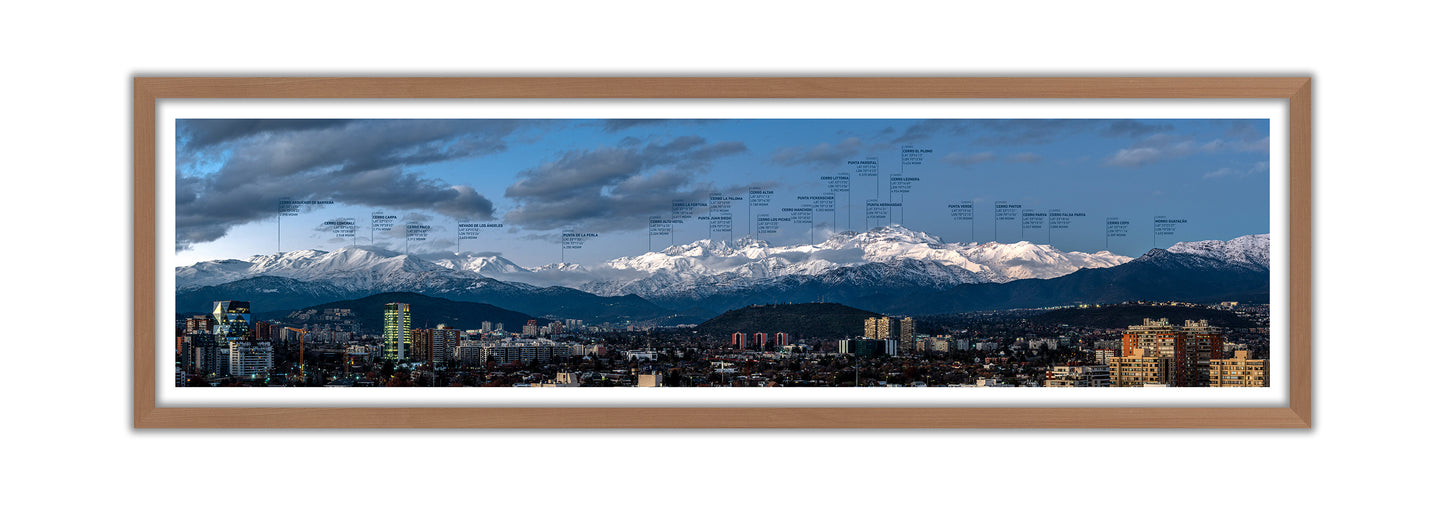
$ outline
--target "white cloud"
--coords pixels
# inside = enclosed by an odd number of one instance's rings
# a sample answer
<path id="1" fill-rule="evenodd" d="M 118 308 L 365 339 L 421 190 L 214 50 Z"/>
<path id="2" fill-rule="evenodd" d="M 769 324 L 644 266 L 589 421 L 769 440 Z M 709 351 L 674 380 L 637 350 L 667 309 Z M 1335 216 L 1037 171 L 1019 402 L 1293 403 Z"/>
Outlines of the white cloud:
<path id="1" fill-rule="evenodd" d="M 1268 171 L 1268 164 L 1263 161 L 1258 161 L 1251 165 L 1249 169 L 1244 170 L 1228 167 L 1224 167 L 1205 173 L 1201 179 L 1211 179 L 1229 176 L 1244 176 Z"/>
<path id="2" fill-rule="evenodd" d="M 1201 177 L 1204 179 L 1211 179 L 1236 174 L 1239 172 L 1231 168 L 1220 168 L 1216 170 L 1208 172 Z"/>
<path id="3" fill-rule="evenodd" d="M 1105 165 L 1136 167 L 1155 163 L 1168 159 L 1183 157 L 1203 153 L 1214 153 L 1226 151 L 1245 152 L 1268 150 L 1268 136 L 1254 141 L 1229 141 L 1217 139 L 1200 144 L 1191 138 L 1164 134 L 1156 134 L 1118 151 L 1104 160 Z"/>

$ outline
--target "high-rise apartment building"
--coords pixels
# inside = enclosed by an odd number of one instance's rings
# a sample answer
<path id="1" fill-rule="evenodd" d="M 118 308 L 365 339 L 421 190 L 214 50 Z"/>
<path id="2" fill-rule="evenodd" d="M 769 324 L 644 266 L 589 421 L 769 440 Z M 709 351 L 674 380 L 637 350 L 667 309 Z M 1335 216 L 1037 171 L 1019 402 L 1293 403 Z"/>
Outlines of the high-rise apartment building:
<path id="1" fill-rule="evenodd" d="M 383 360 L 404 361 L 409 359 L 409 351 L 411 336 L 411 318 L 408 303 L 388 303 L 384 305 L 383 326 Z"/>
<path id="2" fill-rule="evenodd" d="M 764 332 L 755 332 L 753 335 L 753 343 L 755 348 L 759 350 L 763 350 L 767 347 L 768 341 L 768 334 Z"/>
<path id="3" fill-rule="evenodd" d="M 1165 382 L 1171 386 L 1208 386 L 1210 361 L 1223 358 L 1223 336 L 1218 328 L 1210 326 L 1206 320 L 1186 320 L 1183 326 L 1171 325 L 1167 319 L 1145 319 L 1143 325 L 1130 326 L 1121 340 L 1121 357 L 1131 357 L 1136 350 L 1143 350 L 1148 355 L 1167 357 L 1171 362 Z"/>
<path id="4" fill-rule="evenodd" d="M 188 372 L 193 370 L 194 366 L 194 349 L 191 343 L 192 336 L 183 334 L 176 337 L 176 358 L 175 365 L 179 370 Z"/>
<path id="5" fill-rule="evenodd" d="M 500 364 L 515 362 L 528 363 L 534 360 L 541 362 L 549 362 L 555 359 L 564 359 L 573 355 L 573 347 L 567 344 L 559 343 L 546 339 L 527 339 L 513 340 L 507 340 L 465 341 L 455 348 L 455 356 L 463 367 L 474 367 L 483 365 L 490 361 Z M 600 351 L 602 355 L 606 354 L 605 348 Z"/>
<path id="6" fill-rule="evenodd" d="M 864 339 L 890 339 L 894 337 L 893 328 L 893 320 L 885 315 L 877 318 L 869 318 L 865 320 Z"/>
<path id="7" fill-rule="evenodd" d="M 1269 387 L 1269 359 L 1252 359 L 1249 351 L 1243 350 L 1236 350 L 1232 358 L 1222 359 L 1215 359 L 1210 361 L 1210 387 Z"/>
<path id="8" fill-rule="evenodd" d="M 1107 366 L 1109 363 L 1111 358 L 1119 356 L 1119 350 L 1109 349 L 1095 349 L 1094 352 L 1095 363 Z"/>
<path id="9" fill-rule="evenodd" d="M 273 351 L 270 341 L 230 341 L 229 346 L 229 367 L 230 375 L 237 377 L 254 377 L 268 373 L 271 369 L 273 364 Z"/>
<path id="10" fill-rule="evenodd" d="M 774 346 L 781 348 L 790 345 L 790 334 L 782 332 L 774 333 Z"/>
<path id="11" fill-rule="evenodd" d="M 1172 377 L 1172 369 L 1173 361 L 1171 357 L 1154 354 L 1149 354 L 1145 349 L 1134 349 L 1129 356 L 1110 357 L 1109 370 L 1109 382 L 1111 387 L 1139 387 L 1146 386 L 1167 385 Z"/>
<path id="12" fill-rule="evenodd" d="M 910 317 L 903 317 L 899 322 L 899 332 L 898 337 L 900 340 L 900 347 L 906 353 L 911 354 L 915 352 L 917 347 L 915 343 L 915 321 Z"/>
<path id="13" fill-rule="evenodd" d="M 741 349 L 747 349 L 747 334 L 742 332 L 736 332 L 732 334 L 732 346 Z"/>
<path id="14" fill-rule="evenodd" d="M 274 328 L 279 335 L 279 330 L 277 326 L 273 326 L 271 322 L 262 320 L 255 322 L 255 331 L 252 336 L 252 340 L 263 341 L 275 341 L 272 337 L 273 330 Z"/>
<path id="15" fill-rule="evenodd" d="M 410 360 L 440 365 L 445 363 L 448 358 L 453 357 L 460 340 L 461 331 L 444 325 L 439 325 L 435 328 L 413 329 L 411 333 Z"/>
<path id="16" fill-rule="evenodd" d="M 971 348 L 971 343 L 969 339 L 965 338 L 950 336 L 934 336 L 924 339 L 918 341 L 918 347 L 924 350 L 936 353 L 948 353 L 960 350 L 966 350 Z"/>
<path id="17" fill-rule="evenodd" d="M 185 334 L 204 334 L 209 335 L 213 334 L 213 317 L 205 315 L 198 315 L 189 317 L 185 321 Z"/>
<path id="18" fill-rule="evenodd" d="M 1056 365 L 1048 372 L 1044 387 L 1110 387 L 1110 370 L 1109 366 L 1089 365 Z"/>
<path id="19" fill-rule="evenodd" d="M 189 351 L 192 355 L 191 366 L 196 374 L 203 377 L 215 374 L 226 374 L 228 370 L 228 364 L 224 362 L 225 355 L 221 351 L 220 346 L 213 336 L 194 335 L 186 337 L 190 342 Z"/>

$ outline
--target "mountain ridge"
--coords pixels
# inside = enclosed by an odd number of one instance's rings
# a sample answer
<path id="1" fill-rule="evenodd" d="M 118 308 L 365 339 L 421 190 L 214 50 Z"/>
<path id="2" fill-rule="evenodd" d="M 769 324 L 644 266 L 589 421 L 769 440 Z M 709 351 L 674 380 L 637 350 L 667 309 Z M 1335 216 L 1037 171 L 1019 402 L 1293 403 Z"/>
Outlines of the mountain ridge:
<path id="1" fill-rule="evenodd" d="M 951 249 L 935 237 L 895 226 L 860 234 L 840 234 L 819 245 L 799 245 L 777 248 L 751 237 L 732 242 L 703 240 L 613 262 L 622 265 L 646 260 L 653 270 L 619 282 L 632 290 L 590 282 L 581 289 L 557 285 L 544 287 L 457 269 L 463 265 L 488 266 L 499 271 L 525 269 L 495 254 L 483 261 L 465 261 L 457 254 L 439 261 L 373 248 L 344 248 L 336 251 L 302 250 L 235 260 L 201 262 L 177 269 L 177 310 L 203 309 L 212 300 L 248 297 L 270 299 L 259 304 L 305 304 L 271 309 L 287 309 L 388 291 L 406 291 L 456 300 L 486 303 L 532 315 L 611 321 L 690 323 L 742 306 L 759 303 L 840 302 L 871 311 L 920 314 L 1138 300 L 1175 300 L 1220 297 L 1257 298 L 1268 293 L 1269 234 L 1244 236 L 1228 241 L 1179 242 L 1167 249 L 1154 249 L 1131 261 L 1114 264 L 1120 257 L 1094 257 L 1099 265 L 1068 256 L 1049 246 L 989 243 Z M 1039 265 L 1065 265 L 1069 273 L 1052 277 L 988 281 L 999 272 L 987 264 L 1022 266 L 1037 274 Z M 553 278 L 595 279 L 597 273 L 575 264 L 554 264 L 540 268 Z M 716 263 L 689 270 L 711 254 L 721 255 Z M 993 256 L 967 270 L 969 254 L 977 258 Z"/>
<path id="2" fill-rule="evenodd" d="M 175 268 L 177 289 L 216 285 L 262 275 L 331 283 L 342 289 L 365 289 L 379 285 L 404 285 L 404 277 L 421 284 L 428 278 L 488 279 L 539 286 L 564 286 L 603 296 L 639 295 L 647 298 L 685 295 L 704 296 L 716 290 L 743 289 L 793 275 L 821 275 L 833 270 L 871 264 L 911 265 L 922 269 L 912 275 L 932 274 L 928 284 L 952 284 L 1002 282 L 1017 279 L 1057 277 L 1083 268 L 1115 266 L 1131 259 L 1105 251 L 1094 253 L 1068 252 L 1023 241 L 1012 243 L 945 243 L 937 237 L 893 224 L 860 233 L 840 233 L 818 244 L 777 246 L 749 236 L 732 241 L 705 239 L 635 256 L 621 257 L 590 267 L 573 264 L 551 264 L 527 269 L 497 254 L 407 254 L 364 246 L 327 251 L 308 249 L 237 259 L 206 261 Z"/>

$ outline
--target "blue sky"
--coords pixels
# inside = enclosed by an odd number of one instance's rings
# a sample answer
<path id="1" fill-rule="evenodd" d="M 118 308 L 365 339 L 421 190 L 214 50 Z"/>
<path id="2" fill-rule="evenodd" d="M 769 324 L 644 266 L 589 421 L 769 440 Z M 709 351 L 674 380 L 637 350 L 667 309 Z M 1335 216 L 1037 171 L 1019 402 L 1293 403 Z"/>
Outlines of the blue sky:
<path id="1" fill-rule="evenodd" d="M 301 202 L 279 219 L 280 249 L 330 249 L 357 244 L 428 255 L 451 251 L 496 252 L 526 267 L 565 261 L 587 264 L 699 239 L 757 236 L 775 244 L 820 241 L 838 231 L 897 223 L 955 242 L 1028 241 L 1079 251 L 1108 250 L 1135 257 L 1155 245 L 1153 218 L 1186 219 L 1172 236 L 1157 237 L 1159 248 L 1183 240 L 1222 239 L 1268 232 L 1268 121 L 1247 119 L 1103 120 L 732 119 L 722 120 L 272 120 L 177 120 L 177 264 L 276 252 L 278 248 L 278 200 Z M 995 220 L 996 201 L 1038 217 L 1039 228 L 1024 228 L 1024 219 Z M 1130 222 L 1123 236 L 1105 238 L 1107 217 Z M 866 220 L 868 199 L 902 206 L 874 206 L 875 211 L 892 211 L 889 218 Z M 396 217 L 393 229 L 374 231 L 372 214 Z M 831 194 L 835 211 L 800 211 Z M 974 204 L 972 223 L 948 208 L 969 202 Z M 748 206 L 749 191 L 769 192 L 767 205 Z M 459 228 L 470 228 L 474 237 L 457 240 Z M 355 220 L 355 237 L 346 237 L 346 224 Z M 856 170 L 876 165 L 877 178 Z M 702 220 L 712 202 L 715 220 Z M 756 227 L 760 216 L 776 227 Z"/>

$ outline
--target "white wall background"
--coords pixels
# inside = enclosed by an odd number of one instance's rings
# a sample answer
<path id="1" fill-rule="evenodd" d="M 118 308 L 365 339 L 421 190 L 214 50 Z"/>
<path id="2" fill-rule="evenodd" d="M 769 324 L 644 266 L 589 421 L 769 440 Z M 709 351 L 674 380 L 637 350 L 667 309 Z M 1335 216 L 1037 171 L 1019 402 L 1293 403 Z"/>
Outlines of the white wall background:
<path id="1" fill-rule="evenodd" d="M 1439 473 L 1438 388 L 1426 388 L 1427 371 L 1439 370 L 1437 304 L 1440 276 L 1430 212 L 1440 182 L 1437 18 L 1408 3 L 1372 2 L 1350 8 L 1234 2 L 1035 2 L 959 7 L 900 1 L 787 6 L 784 2 L 585 2 L 487 7 L 414 1 L 301 6 L 299 1 L 11 4 L 3 10 L 4 163 L 3 338 L 5 342 L 4 486 L 6 503 L 92 503 L 134 497 L 144 502 L 226 504 L 300 501 L 515 503 L 737 504 L 754 502 L 907 504 L 1064 501 L 1201 503 L 1224 496 L 1258 504 L 1419 502 Z M 130 77 L 138 73 L 153 75 L 641 75 L 1312 75 L 1315 80 L 1316 427 L 1308 431 L 350 431 L 137 431 L 130 429 L 130 136 Z M 1385 363 L 1358 364 L 1356 354 L 1369 354 Z"/>

